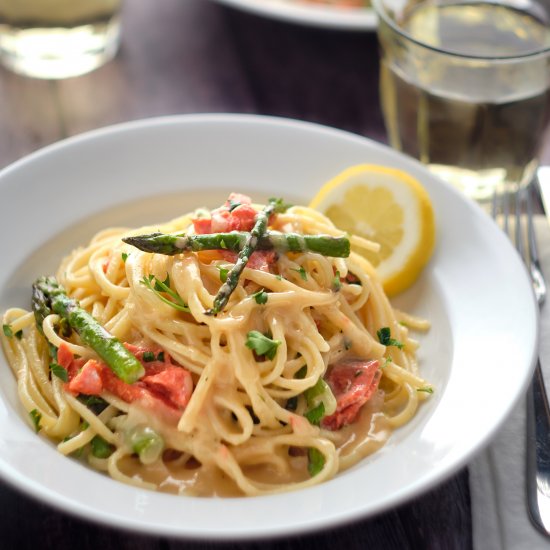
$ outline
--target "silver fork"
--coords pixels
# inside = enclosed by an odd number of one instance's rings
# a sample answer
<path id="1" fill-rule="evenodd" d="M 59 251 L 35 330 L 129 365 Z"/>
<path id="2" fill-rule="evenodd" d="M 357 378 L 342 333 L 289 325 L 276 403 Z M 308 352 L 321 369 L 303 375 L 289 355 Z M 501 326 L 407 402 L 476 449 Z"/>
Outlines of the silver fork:
<path id="1" fill-rule="evenodd" d="M 531 522 L 542 533 L 550 537 L 550 409 L 543 378 L 540 361 L 537 360 L 533 377 L 526 395 L 527 420 L 526 431 L 526 486 L 528 509 Z M 503 230 L 509 236 L 528 269 L 539 308 L 543 306 L 547 292 L 545 281 L 541 270 L 533 222 L 532 192 L 539 192 L 534 187 L 538 182 L 533 182 L 529 187 L 517 193 L 514 198 L 507 194 L 498 197 L 494 196 L 492 212 L 495 221 L 501 213 Z M 512 213 L 513 209 L 514 224 L 512 229 L 509 219 Z"/>

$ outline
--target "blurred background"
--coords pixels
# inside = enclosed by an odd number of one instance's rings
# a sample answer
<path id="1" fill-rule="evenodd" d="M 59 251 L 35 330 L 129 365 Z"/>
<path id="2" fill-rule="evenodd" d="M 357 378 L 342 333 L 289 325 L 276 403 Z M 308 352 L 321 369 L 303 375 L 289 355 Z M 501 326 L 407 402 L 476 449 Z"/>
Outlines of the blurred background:
<path id="1" fill-rule="evenodd" d="M 68 136 L 110 124 L 152 116 L 188 113 L 219 112 L 255 113 L 296 118 L 337 127 L 382 141 L 386 140 L 378 94 L 378 49 L 375 31 L 336 30 L 282 22 L 239 11 L 210 0 L 126 0 L 122 7 L 120 48 L 115 59 L 89 74 L 63 80 L 42 80 L 19 76 L 4 68 L 0 68 L 0 116 L 3 130 L 0 135 L 0 162 L 2 166 L 38 148 Z"/>

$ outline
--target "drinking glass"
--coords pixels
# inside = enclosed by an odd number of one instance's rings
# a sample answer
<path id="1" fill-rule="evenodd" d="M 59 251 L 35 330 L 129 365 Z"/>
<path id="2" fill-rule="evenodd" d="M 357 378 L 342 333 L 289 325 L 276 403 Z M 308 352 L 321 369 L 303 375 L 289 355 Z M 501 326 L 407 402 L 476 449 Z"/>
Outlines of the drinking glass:
<path id="1" fill-rule="evenodd" d="M 41 78 L 55 79 L 71 77 L 86 73 L 100 66 L 113 57 L 118 49 L 120 30 L 119 14 L 122 0 L 0 0 L 0 61 L 7 67 L 20 74 Z"/>
<path id="2" fill-rule="evenodd" d="M 550 117 L 550 5 L 524 0 L 508 2 L 404 0 L 372 0 L 379 19 L 378 36 L 381 55 L 381 103 L 390 143 L 393 147 L 419 159 L 433 171 L 479 201 L 489 199 L 496 192 L 509 192 L 527 184 L 534 174 Z"/>

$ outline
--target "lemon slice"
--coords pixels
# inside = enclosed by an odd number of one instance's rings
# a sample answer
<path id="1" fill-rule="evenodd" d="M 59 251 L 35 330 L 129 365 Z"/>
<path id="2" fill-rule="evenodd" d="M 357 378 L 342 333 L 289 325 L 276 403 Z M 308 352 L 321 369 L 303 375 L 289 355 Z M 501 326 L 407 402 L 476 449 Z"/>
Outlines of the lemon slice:
<path id="1" fill-rule="evenodd" d="M 379 243 L 380 249 L 378 253 L 365 250 L 356 250 L 373 264 L 381 279 L 385 292 L 391 296 L 403 291 L 415 282 L 432 254 L 435 241 L 435 224 L 433 208 L 428 193 L 416 179 L 402 170 L 376 165 L 357 165 L 347 169 L 325 184 L 311 201 L 310 206 L 326 215 L 336 226 L 345 231 Z"/>

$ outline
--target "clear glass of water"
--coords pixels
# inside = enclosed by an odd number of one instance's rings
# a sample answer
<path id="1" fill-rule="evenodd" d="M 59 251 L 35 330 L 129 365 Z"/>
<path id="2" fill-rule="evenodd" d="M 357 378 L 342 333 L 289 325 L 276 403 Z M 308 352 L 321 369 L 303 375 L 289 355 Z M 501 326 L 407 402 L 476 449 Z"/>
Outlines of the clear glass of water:
<path id="1" fill-rule="evenodd" d="M 379 19 L 378 35 L 381 54 L 381 101 L 390 145 L 424 162 L 431 170 L 458 187 L 473 199 L 484 202 L 496 192 L 509 192 L 529 183 L 535 172 L 550 117 L 550 5 L 523 0 L 509 2 L 402 0 L 372 0 Z"/>
<path id="2" fill-rule="evenodd" d="M 58 79 L 81 75 L 95 69 L 114 57 L 118 49 L 120 33 L 120 25 L 119 16 L 122 0 L 0 0 L 0 63 L 17 73 L 37 78 Z"/>

